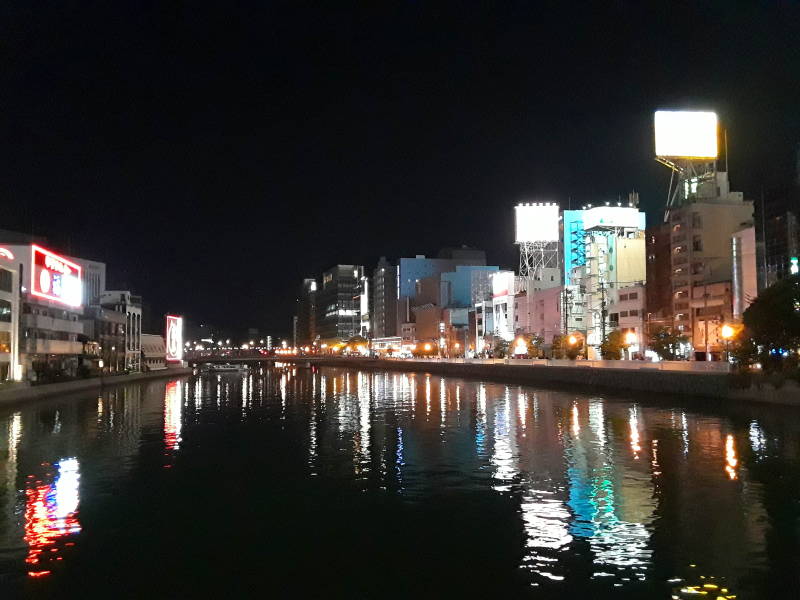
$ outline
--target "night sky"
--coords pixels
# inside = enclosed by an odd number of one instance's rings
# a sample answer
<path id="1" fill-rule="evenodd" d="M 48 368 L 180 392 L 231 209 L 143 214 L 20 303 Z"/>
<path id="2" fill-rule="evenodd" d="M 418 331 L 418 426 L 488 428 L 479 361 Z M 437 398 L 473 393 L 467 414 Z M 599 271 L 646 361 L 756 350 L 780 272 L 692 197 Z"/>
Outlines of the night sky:
<path id="1" fill-rule="evenodd" d="M 2 157 L 0 164 L 0 227 L 48 236 L 52 248 L 108 262 L 110 287 L 126 286 L 142 294 L 155 312 L 178 311 L 193 319 L 237 328 L 252 326 L 273 334 L 287 333 L 300 280 L 336 263 L 374 264 L 380 256 L 433 255 L 441 246 L 468 244 L 486 249 L 490 263 L 516 267 L 512 207 L 519 200 L 555 200 L 572 206 L 615 199 L 635 188 L 654 221 L 666 197 L 669 172 L 652 159 L 652 110 L 663 107 L 716 108 L 729 135 L 731 184 L 750 198 L 790 180 L 800 125 L 800 4 L 787 2 L 605 3 L 602 13 L 581 3 L 558 2 L 548 9 L 534 3 L 344 2 L 217 3 L 17 1 L 0 6 Z"/>

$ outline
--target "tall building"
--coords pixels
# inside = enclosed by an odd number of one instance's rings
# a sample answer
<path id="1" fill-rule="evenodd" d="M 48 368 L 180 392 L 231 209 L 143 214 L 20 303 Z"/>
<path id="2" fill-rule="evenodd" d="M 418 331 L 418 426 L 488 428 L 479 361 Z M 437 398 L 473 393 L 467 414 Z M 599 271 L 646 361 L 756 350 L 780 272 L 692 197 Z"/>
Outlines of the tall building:
<path id="1" fill-rule="evenodd" d="M 317 336 L 316 327 L 316 304 L 317 282 L 314 278 L 305 278 L 302 284 L 298 301 L 297 322 L 297 344 L 305 346 L 314 342 Z"/>
<path id="2" fill-rule="evenodd" d="M 643 323 L 645 302 L 644 291 L 628 291 L 627 288 L 642 287 L 646 280 L 645 214 L 638 209 L 633 201 L 627 206 L 609 204 L 590 208 L 583 211 L 584 247 L 584 264 L 572 269 L 565 306 L 568 311 L 579 310 L 582 327 L 575 327 L 575 316 L 568 313 L 565 318 L 569 330 L 576 330 L 585 332 L 590 359 L 599 357 L 599 348 L 608 333 L 615 329 L 624 329 L 626 333 L 634 333 L 640 341 L 644 341 Z M 624 323 L 620 323 L 620 316 L 623 312 L 626 319 Z M 631 351 L 639 351 L 640 344 Z M 636 306 L 632 306 L 632 300 L 636 301 Z"/>
<path id="3" fill-rule="evenodd" d="M 388 337 L 393 337 L 397 335 L 397 268 L 387 261 L 386 257 L 382 256 L 373 272 L 372 283 L 372 299 L 373 309 L 371 314 L 372 322 L 372 336 L 377 339 Z"/>
<path id="4" fill-rule="evenodd" d="M 362 297 L 362 284 L 365 279 L 363 266 L 357 265 L 337 265 L 323 272 L 320 286 L 316 289 L 316 309 L 315 328 L 321 342 L 327 343 L 339 340 L 346 340 L 354 336 L 363 334 L 361 317 Z"/>
<path id="5" fill-rule="evenodd" d="M 671 270 L 674 328 L 694 338 L 697 331 L 703 329 L 702 340 L 692 339 L 695 352 L 704 352 L 707 347 L 705 333 L 707 326 L 704 322 L 707 318 L 717 322 L 721 318 L 716 306 L 709 307 L 707 291 L 699 292 L 697 288 L 725 282 L 730 286 L 733 275 L 733 267 L 731 239 L 734 233 L 753 221 L 753 203 L 744 199 L 742 193 L 730 191 L 726 172 L 714 172 L 715 177 L 692 183 L 688 194 L 669 211 Z M 716 298 L 714 302 L 729 302 L 730 298 Z"/>

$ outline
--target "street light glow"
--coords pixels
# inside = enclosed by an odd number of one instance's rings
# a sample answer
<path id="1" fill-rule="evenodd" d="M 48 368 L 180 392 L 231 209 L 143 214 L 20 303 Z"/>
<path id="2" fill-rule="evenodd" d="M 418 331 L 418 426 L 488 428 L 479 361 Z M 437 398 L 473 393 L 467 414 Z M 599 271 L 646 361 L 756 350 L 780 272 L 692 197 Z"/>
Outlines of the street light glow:
<path id="1" fill-rule="evenodd" d="M 574 335 L 570 335 L 568 339 L 569 344 L 571 345 L 575 345 L 577 342 L 578 341 L 576 336 Z"/>
<path id="2" fill-rule="evenodd" d="M 728 324 L 724 324 L 721 328 L 721 335 L 723 339 L 728 340 L 734 337 L 735 331 L 732 326 Z"/>

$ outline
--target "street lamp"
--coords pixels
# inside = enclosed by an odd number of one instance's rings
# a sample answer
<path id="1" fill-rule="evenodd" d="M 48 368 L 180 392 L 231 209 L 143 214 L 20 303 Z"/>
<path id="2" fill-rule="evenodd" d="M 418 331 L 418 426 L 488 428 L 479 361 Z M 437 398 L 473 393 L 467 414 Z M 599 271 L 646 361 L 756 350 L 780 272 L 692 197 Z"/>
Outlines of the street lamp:
<path id="1" fill-rule="evenodd" d="M 572 346 L 576 345 L 577 341 L 578 341 L 576 336 L 574 335 L 570 335 L 568 338 L 568 343 Z"/>
<path id="2" fill-rule="evenodd" d="M 726 362 L 729 362 L 729 341 L 735 336 L 736 332 L 732 326 L 728 324 L 723 324 L 720 330 L 721 335 L 725 342 L 725 354 Z"/>

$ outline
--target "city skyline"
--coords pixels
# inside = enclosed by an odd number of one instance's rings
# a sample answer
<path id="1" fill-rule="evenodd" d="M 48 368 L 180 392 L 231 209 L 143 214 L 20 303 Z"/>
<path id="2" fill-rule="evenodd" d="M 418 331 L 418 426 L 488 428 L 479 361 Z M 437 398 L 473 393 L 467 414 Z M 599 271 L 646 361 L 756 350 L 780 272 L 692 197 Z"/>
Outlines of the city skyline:
<path id="1" fill-rule="evenodd" d="M 798 12 L 790 6 L 765 10 L 716 4 L 687 17 L 707 26 L 685 29 L 686 15 L 664 7 L 627 7 L 585 16 L 569 12 L 569 29 L 561 12 L 505 5 L 491 14 L 460 6 L 458 18 L 442 7 L 407 5 L 352 12 L 331 8 L 263 7 L 231 16 L 230 28 L 218 29 L 207 10 L 167 13 L 115 6 L 29 15 L 22 7 L 10 7 L 6 27 L 24 22 L 48 34 L 39 42 L 12 33 L 6 120 L 15 150 L 8 151 L 3 172 L 7 201 L 0 210 L 3 228 L 44 235 L 58 251 L 108 262 L 114 288 L 137 288 L 157 313 L 182 312 L 196 321 L 288 334 L 298 282 L 337 263 L 375 265 L 379 257 L 434 255 L 439 247 L 467 244 L 485 249 L 491 265 L 516 266 L 511 208 L 520 200 L 556 201 L 565 209 L 638 191 L 651 223 L 666 202 L 669 173 L 653 160 L 652 113 L 657 108 L 695 107 L 716 109 L 729 138 L 731 184 L 749 199 L 791 182 L 800 127 L 794 112 L 798 98 L 790 83 L 799 61 L 789 50 Z M 225 303 L 214 294 L 223 288 Z"/>

